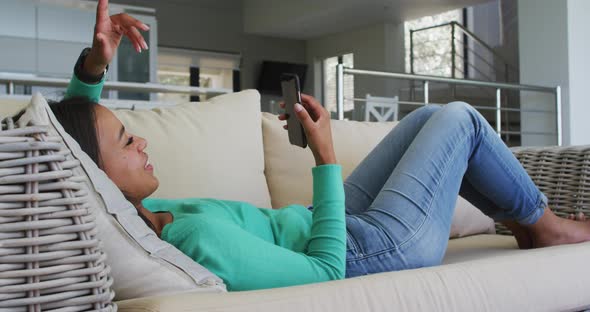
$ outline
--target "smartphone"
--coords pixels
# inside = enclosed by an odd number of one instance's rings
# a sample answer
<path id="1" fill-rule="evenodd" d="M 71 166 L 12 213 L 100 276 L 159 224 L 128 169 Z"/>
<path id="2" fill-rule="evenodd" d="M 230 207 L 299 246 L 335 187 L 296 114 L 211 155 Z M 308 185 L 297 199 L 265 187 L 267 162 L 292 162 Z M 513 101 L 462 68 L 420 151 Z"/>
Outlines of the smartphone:
<path id="1" fill-rule="evenodd" d="M 307 146 L 307 141 L 304 129 L 297 117 L 294 110 L 295 103 L 301 103 L 300 85 L 298 75 L 291 73 L 284 73 L 280 76 L 283 99 L 285 104 L 286 114 L 288 115 L 287 122 L 288 134 L 290 143 L 304 148 Z"/>

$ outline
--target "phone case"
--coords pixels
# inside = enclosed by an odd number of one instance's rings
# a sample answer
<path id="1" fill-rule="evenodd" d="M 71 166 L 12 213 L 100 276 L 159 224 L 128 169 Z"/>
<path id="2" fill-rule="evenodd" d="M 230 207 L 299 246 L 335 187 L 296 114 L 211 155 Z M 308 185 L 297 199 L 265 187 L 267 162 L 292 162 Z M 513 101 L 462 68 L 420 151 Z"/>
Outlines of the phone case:
<path id="1" fill-rule="evenodd" d="M 296 115 L 294 109 L 294 103 L 301 103 L 299 80 L 297 74 L 286 74 L 281 74 L 281 84 L 283 96 L 285 104 L 286 112 L 288 115 L 287 123 L 289 140 L 291 144 L 299 146 L 303 148 L 307 147 L 307 141 L 304 129 Z"/>

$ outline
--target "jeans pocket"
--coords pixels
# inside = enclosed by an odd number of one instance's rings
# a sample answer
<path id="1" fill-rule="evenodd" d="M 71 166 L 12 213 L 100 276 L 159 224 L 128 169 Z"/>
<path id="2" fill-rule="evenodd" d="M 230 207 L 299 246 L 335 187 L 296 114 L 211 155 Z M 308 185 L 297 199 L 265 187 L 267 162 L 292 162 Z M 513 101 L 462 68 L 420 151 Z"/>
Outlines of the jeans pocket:
<path id="1" fill-rule="evenodd" d="M 354 238 L 349 232 L 347 229 L 346 234 L 346 245 L 347 243 L 346 250 L 348 256 L 348 254 L 353 255 L 358 255 L 359 251 L 359 249 L 358 244 Z"/>

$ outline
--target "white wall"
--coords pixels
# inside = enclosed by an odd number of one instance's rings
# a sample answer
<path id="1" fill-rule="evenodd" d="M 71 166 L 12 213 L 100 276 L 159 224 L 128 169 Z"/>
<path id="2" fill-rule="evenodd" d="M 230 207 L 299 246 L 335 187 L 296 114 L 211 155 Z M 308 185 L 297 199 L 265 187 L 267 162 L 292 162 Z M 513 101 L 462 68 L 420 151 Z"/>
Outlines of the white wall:
<path id="1" fill-rule="evenodd" d="M 321 85 L 312 65 L 316 62 L 326 58 L 348 53 L 354 53 L 354 67 L 360 69 L 391 71 L 404 71 L 404 46 L 403 25 L 399 24 L 381 23 L 358 29 L 315 38 L 307 41 L 306 50 L 306 58 L 311 70 L 306 85 L 306 90 L 313 90 L 315 95 L 321 98 L 321 93 L 319 89 Z M 360 76 L 355 76 L 355 97 L 364 98 L 367 93 L 376 96 L 397 96 L 397 82 L 390 80 Z M 355 102 L 355 106 L 362 110 L 363 105 Z"/>
<path id="2" fill-rule="evenodd" d="M 533 84 L 551 86 L 561 85 L 562 89 L 563 108 L 564 144 L 568 144 L 570 133 L 568 125 L 570 124 L 569 91 L 568 31 L 567 22 L 568 18 L 567 1 L 541 0 L 518 0 L 519 37 L 520 80 L 522 84 Z M 556 131 L 555 115 L 551 114 L 530 112 L 521 114 L 521 123 L 522 131 Z M 521 106 L 523 110 L 530 109 L 538 109 L 555 110 L 554 98 L 546 94 L 524 92 L 521 96 Z M 533 145 L 552 145 L 556 143 L 556 136 L 534 135 L 522 135 L 522 145 L 528 146 Z"/>
<path id="3" fill-rule="evenodd" d="M 588 94 L 588 87 L 590 83 L 590 20 L 588 14 L 590 14 L 590 1 L 586 0 L 569 0 L 567 9 L 568 15 L 568 43 L 569 47 L 568 51 L 569 67 L 569 99 L 570 143 L 574 145 L 590 144 L 590 123 L 588 120 L 590 117 L 590 102 Z"/>
<path id="4" fill-rule="evenodd" d="M 260 66 L 263 60 L 283 61 L 301 63 L 305 62 L 305 42 L 301 40 L 283 39 L 244 34 L 243 28 L 242 7 L 233 3 L 224 2 L 217 4 L 211 1 L 150 1 L 148 5 L 146 0 L 115 0 L 111 2 L 150 7 L 155 9 L 159 27 L 158 34 L 160 46 L 238 53 L 242 53 L 241 84 L 243 89 L 256 87 Z"/>
<path id="5" fill-rule="evenodd" d="M 571 145 L 590 144 L 590 124 L 587 120 L 590 115 L 590 109 L 587 98 L 587 87 L 590 82 L 588 74 L 590 70 L 590 41 L 587 36 L 590 31 L 590 21 L 587 16 L 590 11 L 590 2 L 586 0 L 565 0 L 561 1 L 545 0 L 519 0 L 519 17 L 520 59 L 521 83 L 539 84 L 551 86 L 560 85 L 562 89 L 563 108 L 562 112 L 563 132 L 563 145 Z M 556 128 L 553 115 L 537 113 L 522 114 L 523 129 L 528 130 L 552 130 Z M 551 96 L 545 96 L 526 94 L 522 97 L 522 108 L 535 108 L 553 109 L 554 101 Z M 529 135 L 523 141 L 523 145 L 541 145 L 554 144 L 556 139 L 547 136 Z"/>

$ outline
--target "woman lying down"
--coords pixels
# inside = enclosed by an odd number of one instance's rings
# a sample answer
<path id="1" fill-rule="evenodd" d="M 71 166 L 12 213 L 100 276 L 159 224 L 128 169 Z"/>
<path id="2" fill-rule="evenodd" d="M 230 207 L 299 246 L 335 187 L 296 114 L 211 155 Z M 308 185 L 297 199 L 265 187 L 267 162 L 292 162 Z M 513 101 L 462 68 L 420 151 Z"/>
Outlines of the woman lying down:
<path id="1" fill-rule="evenodd" d="M 316 166 L 311 169 L 313 176 L 313 205 L 311 209 L 298 205 L 290 205 L 277 210 L 259 208 L 245 202 L 205 198 L 161 199 L 147 197 L 157 189 L 158 181 L 145 151 L 147 141 L 128 132 L 111 111 L 97 103 L 102 90 L 105 70 L 115 53 L 123 35 L 130 39 L 138 52 L 148 48 L 140 32 L 148 30 L 148 26 L 125 14 L 108 15 L 108 0 L 99 0 L 92 48 L 84 50 L 76 64 L 73 77 L 64 100 L 52 105 L 52 110 L 66 130 L 118 187 L 156 234 L 223 279 L 230 290 L 250 290 L 319 282 L 376 273 L 439 265 L 446 250 L 455 203 L 459 194 L 474 204 L 487 215 L 509 226 L 522 249 L 590 241 L 590 224 L 581 218 L 559 218 L 549 209 L 546 196 L 537 188 L 522 166 L 481 115 L 468 104 L 456 102 L 443 106 L 427 105 L 409 114 L 373 149 L 343 183 L 333 148 L 329 114 L 315 98 L 303 94 L 301 103 L 295 107 L 297 117 L 303 125 Z M 282 113 L 278 118 L 283 121 L 288 117 Z"/>

